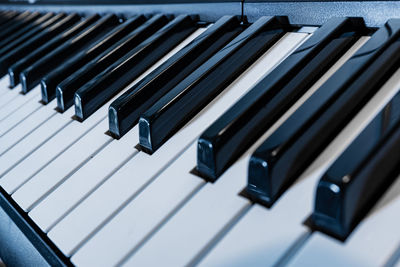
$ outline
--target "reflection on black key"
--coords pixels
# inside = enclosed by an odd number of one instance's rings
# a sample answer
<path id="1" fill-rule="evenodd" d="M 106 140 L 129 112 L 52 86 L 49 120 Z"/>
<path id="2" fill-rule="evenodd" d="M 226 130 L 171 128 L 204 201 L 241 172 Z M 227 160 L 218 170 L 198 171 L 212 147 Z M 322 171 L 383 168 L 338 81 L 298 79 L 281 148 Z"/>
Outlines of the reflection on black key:
<path id="1" fill-rule="evenodd" d="M 31 15 L 31 12 L 27 11 L 25 11 L 21 13 L 14 17 L 10 20 L 0 27 L 0 36 L 2 36 L 4 38 L 6 35 L 2 33 L 5 32 L 8 34 L 10 33 L 10 28 L 14 28 L 16 25 L 18 26 Z"/>
<path id="2" fill-rule="evenodd" d="M 224 16 L 187 46 L 178 52 L 158 68 L 136 84 L 120 97 L 111 104 L 109 110 L 109 130 L 115 137 L 120 138 L 132 128 L 138 121 L 141 114 L 152 105 L 161 97 L 175 86 L 198 67 L 219 50 L 242 30 L 237 17 L 233 16 Z"/>
<path id="3" fill-rule="evenodd" d="M 192 33 L 197 27 L 196 22 L 190 16 L 180 15 L 152 36 L 139 45 L 119 60 L 106 69 L 97 76 L 82 87 L 75 93 L 75 116 L 81 120 L 84 120 L 93 113 L 113 96 L 128 85 L 142 73 L 149 68 Z"/>
<path id="4" fill-rule="evenodd" d="M 4 28 L 1 28 L 14 18 L 19 15 L 19 12 L 11 10 L 12 11 L 5 11 L 1 18 L 0 19 L 0 30 Z"/>
<path id="5" fill-rule="evenodd" d="M 45 15 L 38 17 L 38 18 L 19 30 L 15 32 L 0 40 L 0 48 L 2 48 L 9 44 L 14 42 L 22 36 L 26 35 L 26 34 L 36 30 L 41 27 L 39 26 L 44 23 L 53 17 L 54 17 L 54 13 L 50 12 L 51 13 L 46 13 Z"/>
<path id="6" fill-rule="evenodd" d="M 151 153 L 158 149 L 171 136 L 182 127 L 235 79 L 252 63 L 279 39 L 284 34 L 284 30 L 276 17 L 262 17 L 243 32 L 216 54 L 197 69 L 158 101 L 149 109 L 141 115 L 139 122 L 139 130 L 140 144 L 143 150 Z"/>
<path id="7" fill-rule="evenodd" d="M 1 31 L 0 32 L 0 40 L 2 40 L 6 38 L 10 35 L 14 33 L 19 30 L 28 25 L 41 16 L 42 15 L 38 12 L 33 12 L 31 13 L 19 21 L 16 22 L 11 25 L 6 29 L 4 29 Z"/>
<path id="8" fill-rule="evenodd" d="M 137 16 L 130 19 L 113 30 L 99 42 L 95 43 L 88 48 L 80 52 L 52 71 L 41 80 L 42 102 L 47 103 L 55 98 L 56 86 L 73 73 L 103 52 L 136 28 L 140 25 L 145 21 L 145 16 Z"/>
<path id="9" fill-rule="evenodd" d="M 102 37 L 119 23 L 119 18 L 115 15 L 111 14 L 105 16 L 91 25 L 84 31 L 73 38 L 24 70 L 20 74 L 20 78 L 22 86 L 22 92 L 26 93 L 35 87 L 43 76 L 61 64 L 66 60 L 92 43 Z"/>
<path id="10" fill-rule="evenodd" d="M 117 43 L 108 49 L 96 58 L 90 62 L 84 67 L 80 69 L 57 86 L 56 90 L 57 104 L 58 109 L 61 113 L 73 105 L 73 98 L 75 93 L 79 88 L 92 79 L 101 72 L 123 56 L 163 26 L 168 22 L 168 17 L 161 15 L 155 15 L 144 24 Z"/>
<path id="11" fill-rule="evenodd" d="M 0 76 L 4 75 L 8 72 L 8 68 L 13 64 L 30 54 L 43 45 L 49 42 L 53 38 L 59 34 L 63 31 L 69 28 L 74 24 L 80 20 L 80 16 L 76 14 L 71 14 L 64 18 L 60 21 L 50 27 L 45 29 L 38 35 L 22 45 L 13 50 L 9 53 L 0 57 Z M 13 86 L 17 85 L 14 82 L 11 82 Z M 13 81 L 14 77 L 10 77 L 11 81 Z"/>
<path id="12" fill-rule="evenodd" d="M 17 39 L 9 43 L 6 43 L 5 46 L 0 49 L 0 56 L 4 56 L 5 55 L 14 49 L 27 42 L 39 34 L 45 29 L 51 26 L 55 23 L 56 23 L 66 16 L 66 14 L 64 13 L 60 13 L 47 20 L 39 25 L 34 29 L 31 30 Z"/>
<path id="13" fill-rule="evenodd" d="M 381 55 L 382 49 L 386 47 L 385 40 L 381 39 L 382 35 L 378 32 L 347 62 L 298 109 L 255 151 L 250 160 L 247 193 L 256 200 L 270 206 L 279 196 L 309 165 L 361 108 L 379 89 L 382 85 L 398 68 L 400 57 L 400 40 L 393 42 Z M 370 61 L 380 55 L 374 62 Z M 376 45 L 379 40 L 380 44 Z"/>
<path id="14" fill-rule="evenodd" d="M 399 172 L 400 156 L 400 94 L 397 94 L 351 144 L 326 172 L 319 182 L 317 187 L 314 211 L 312 215 L 312 225 L 317 229 L 334 236 L 342 240 L 346 238 L 352 230 L 374 205 L 378 198 L 380 198 Z"/>
<path id="15" fill-rule="evenodd" d="M 38 62 L 63 45 L 72 38 L 76 36 L 100 19 L 99 15 L 95 14 L 83 20 L 53 39 L 51 41 L 40 47 L 22 59 L 18 61 L 9 68 L 8 73 L 10 77 L 10 86 L 13 87 L 17 85 L 20 81 L 21 72 Z"/>
<path id="16" fill-rule="evenodd" d="M 363 23 L 358 19 L 337 18 L 332 20 L 321 27 L 304 43 L 272 72 L 262 80 L 248 93 L 211 125 L 198 139 L 197 169 L 202 175 L 210 180 L 214 181 L 245 151 L 299 98 L 340 58 L 358 38 L 359 30 L 365 30 Z"/>

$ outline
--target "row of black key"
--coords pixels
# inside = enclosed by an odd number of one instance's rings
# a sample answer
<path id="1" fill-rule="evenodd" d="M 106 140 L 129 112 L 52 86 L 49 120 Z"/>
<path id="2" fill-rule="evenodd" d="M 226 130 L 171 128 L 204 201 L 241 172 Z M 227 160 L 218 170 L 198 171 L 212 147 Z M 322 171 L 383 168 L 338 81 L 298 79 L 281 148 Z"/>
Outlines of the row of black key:
<path id="1" fill-rule="evenodd" d="M 4 75 L 8 73 L 8 69 L 14 64 L 23 59 L 27 56 L 34 52 L 39 48 L 48 43 L 54 40 L 55 37 L 59 37 L 57 39 L 62 39 L 62 37 L 66 35 L 69 36 L 71 33 L 67 30 L 77 23 L 81 18 L 78 14 L 71 14 L 66 16 L 54 24 L 50 25 L 42 30 L 40 33 L 22 44 L 7 52 L 0 57 L 0 75 Z M 17 86 L 19 79 L 19 77 L 10 76 L 11 86 Z M 60 45 L 63 41 L 60 40 L 56 45 Z M 59 36 L 62 32 L 63 34 Z"/>
<path id="2" fill-rule="evenodd" d="M 95 77 L 116 61 L 127 53 L 134 47 L 141 43 L 158 30 L 167 24 L 169 20 L 166 16 L 160 15 L 156 15 L 133 31 L 111 47 L 81 68 L 79 72 L 75 72 L 58 84 L 56 88 L 57 104 L 59 110 L 63 112 L 73 105 L 74 95 L 77 90 Z M 54 73 L 49 73 L 50 78 Z"/>
<path id="3" fill-rule="evenodd" d="M 264 142 L 252 155 L 249 163 L 247 193 L 251 199 L 270 207 L 277 199 L 300 175 L 369 100 L 400 67 L 400 20 L 392 20 L 372 35 L 371 39 L 304 103 L 275 131 Z M 400 162 L 397 156 L 393 156 L 393 149 L 397 149 L 398 136 L 393 135 L 393 140 L 389 138 L 389 128 L 398 121 L 394 107 L 395 111 L 392 118 L 383 111 L 353 143 L 333 165 L 322 178 L 318 186 L 314 213 L 312 217 L 311 226 L 344 240 L 361 219 L 366 214 L 392 181 L 397 171 L 396 165 Z M 381 117 L 385 117 L 385 126 L 379 125 L 383 128 L 378 137 L 374 138 L 371 131 L 379 132 L 378 121 L 382 121 Z M 389 106 L 395 106 L 397 96 Z"/>
<path id="4" fill-rule="evenodd" d="M 156 15 L 152 17 L 136 16 L 121 24 L 119 18 L 114 15 L 81 17 L 76 14 L 41 14 L 37 12 L 2 12 L 0 16 L 0 30 L 13 24 L 14 33 L 0 44 L 0 71 L 4 74 L 9 71 L 11 86 L 16 86 L 21 80 L 23 92 L 27 93 L 41 82 L 43 103 L 48 103 L 56 97 L 59 111 L 63 112 L 74 104 L 78 120 L 84 120 L 195 30 L 198 26 L 196 17 Z M 287 32 L 292 29 L 285 18 L 264 17 L 249 26 L 241 23 L 238 17 L 228 16 L 222 18 L 192 42 L 143 79 L 134 85 L 109 106 L 109 133 L 119 139 L 139 122 L 140 147 L 145 151 L 151 153 L 155 151 L 220 93 L 243 71 Z M 363 47 L 256 150 L 250 160 L 247 193 L 252 199 L 270 207 L 278 198 L 396 70 L 399 66 L 400 48 L 398 39 L 399 21 L 393 20 L 376 32 Z M 198 173 L 208 180 L 215 181 L 242 154 L 342 56 L 368 30 L 361 19 L 339 18 L 326 23 L 271 73 L 261 81 L 202 134 L 198 142 Z M 346 210 L 345 226 L 339 224 L 340 233 L 330 230 L 335 235 L 342 237 L 346 235 L 360 217 L 360 207 Z M 315 225 L 324 229 L 324 223 L 319 215 L 331 211 L 328 205 L 316 205 Z M 317 195 L 318 199 L 329 199 L 322 186 Z M 370 181 L 370 174 L 364 174 L 360 180 Z M 321 180 L 335 180 L 329 174 Z M 345 196 L 333 204 L 338 206 Z"/>
<path id="5" fill-rule="evenodd" d="M 377 200 L 393 182 L 399 173 L 400 125 L 400 93 L 398 93 L 369 124 L 327 171 L 318 184 L 314 211 L 312 217 L 312 221 L 314 228 L 324 231 L 340 239 L 345 239 L 358 223 L 373 206 Z"/>

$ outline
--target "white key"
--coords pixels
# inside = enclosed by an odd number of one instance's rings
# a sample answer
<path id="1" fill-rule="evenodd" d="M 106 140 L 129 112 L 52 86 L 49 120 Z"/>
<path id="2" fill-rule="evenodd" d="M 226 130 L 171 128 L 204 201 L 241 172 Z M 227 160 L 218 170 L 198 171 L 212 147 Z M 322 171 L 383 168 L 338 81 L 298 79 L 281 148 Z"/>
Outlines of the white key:
<path id="1" fill-rule="evenodd" d="M 14 151 L 16 148 L 20 148 L 19 154 L 13 153 L 13 164 L 6 174 L 3 173 L 0 184 L 7 192 L 11 194 L 22 184 L 50 161 L 70 146 L 83 135 L 100 122 L 105 116 L 107 108 L 103 107 L 82 123 L 71 119 L 74 114 L 74 109 L 70 108 L 64 114 L 57 114 L 37 129 L 8 151 L 1 156 L 0 161 L 10 161 L 8 158 L 10 153 Z M 20 147 L 27 142 L 30 146 Z M 36 137 L 41 134 L 40 138 Z M 55 124 L 59 127 L 54 127 Z"/>
<path id="2" fill-rule="evenodd" d="M 108 126 L 107 119 L 98 124 L 98 125 L 76 142 L 68 149 L 47 166 L 29 180 L 12 195 L 13 199 L 26 211 L 30 211 L 33 205 L 34 205 L 60 184 L 80 166 L 94 156 L 98 150 L 102 148 L 113 140 L 112 138 L 104 134 L 102 134 Z"/>
<path id="3" fill-rule="evenodd" d="M 43 230 L 48 231 L 50 228 L 93 190 L 126 162 L 126 160 L 134 156 L 138 152 L 134 147 L 138 139 L 138 135 L 137 131 L 133 131 L 125 138 L 121 138 L 118 142 L 114 142 L 103 150 L 77 172 L 62 184 L 29 213 Z M 132 84 L 139 81 L 177 52 L 206 30 L 203 28 L 196 31 L 192 34 L 133 82 Z M 101 109 L 105 109 L 105 115 L 109 104 L 105 104 Z M 61 199 L 62 205 L 54 205 L 57 201 Z M 81 184 L 84 179 L 85 183 Z M 130 87 L 129 85 L 125 90 Z"/>
<path id="4" fill-rule="evenodd" d="M 289 116 L 311 95 L 308 91 L 282 118 L 269 129 L 265 135 L 261 138 L 226 172 L 220 177 L 216 183 L 212 185 L 208 185 L 197 194 L 146 243 L 124 263 L 129 266 L 142 265 L 150 265 L 155 264 L 155 258 L 149 255 L 152 254 L 163 255 L 163 264 L 172 266 L 181 265 L 189 265 L 197 263 L 209 249 L 213 247 L 215 242 L 224 234 L 224 229 L 229 228 L 231 224 L 234 224 L 237 217 L 242 215 L 250 206 L 246 199 L 236 196 L 245 185 L 247 181 L 247 165 L 252 152 Z M 309 91 L 313 92 L 335 71 L 331 71 L 314 86 Z M 295 214 L 298 210 L 291 212 L 287 208 L 284 213 Z M 182 242 L 182 240 L 197 240 L 194 242 Z M 286 235 L 281 232 L 281 239 Z M 186 225 L 191 227 L 182 227 L 182 225 Z M 282 226 L 281 231 L 286 231 Z M 165 256 L 163 251 L 167 252 Z M 343 64 L 341 61 L 339 66 Z"/>
<path id="5" fill-rule="evenodd" d="M 64 151 L 106 117 L 108 105 L 128 88 L 128 87 L 109 101 L 82 123 L 75 121 L 71 122 L 69 118 L 73 115 L 73 108 L 68 109 L 66 113 L 54 117 L 51 119 L 69 119 L 69 124 L 63 130 L 58 132 L 49 140 L 26 158 L 5 176 L 0 181 L 0 185 L 9 193 L 13 193 L 19 187 L 34 175 L 50 161 Z M 202 29 L 197 31 L 185 40 L 187 42 L 192 40 L 204 30 Z M 155 65 L 135 80 L 138 81 L 158 65 Z M 158 62 L 160 64 L 173 54 L 168 54 L 163 60 Z M 31 135 L 25 139 L 28 140 L 32 139 Z M 103 146 L 100 142 L 99 147 Z M 105 132 L 101 132 L 102 135 Z"/>
<path id="6" fill-rule="evenodd" d="M 78 141 L 84 134 L 97 125 L 102 118 L 94 116 L 82 123 L 75 121 L 70 122 L 66 127 L 59 131 L 51 138 L 28 156 L 0 179 L 0 183 L 7 192 L 11 194 L 21 185 L 35 174 L 54 158 L 64 151 L 74 143 Z M 53 117 L 58 119 L 66 117 L 61 115 Z M 98 115 L 102 115 L 99 112 Z"/>
<path id="7" fill-rule="evenodd" d="M 54 116 L 50 118 L 47 122 L 43 124 L 25 138 L 11 148 L 5 153 L 0 157 L 0 185 L 6 189 L 7 185 L 3 183 L 2 177 L 9 171 L 36 149 L 46 142 L 50 138 L 59 131 L 72 122 L 71 117 L 73 114 L 73 110 L 69 110 L 62 116 Z M 17 179 L 19 177 L 12 177 Z"/>
<path id="8" fill-rule="evenodd" d="M 31 99 L 24 99 L 28 101 L 26 101 L 15 110 L 14 110 L 7 116 L 0 121 L 0 136 L 4 135 L 6 133 L 22 121 L 27 117 L 31 115 L 36 111 L 41 108 L 42 108 L 42 106 L 39 102 L 40 98 L 40 92 L 33 92 L 36 94 L 31 95 Z"/>
<path id="9" fill-rule="evenodd" d="M 9 84 L 8 75 L 4 75 L 4 76 L 0 78 L 0 98 L 5 94 L 9 92 L 10 91 L 11 91 L 9 87 Z"/>
<path id="10" fill-rule="evenodd" d="M 231 167 L 213 184 L 208 184 L 195 195 L 171 218 L 141 247 L 133 248 L 130 257 L 125 258 L 121 261 L 127 266 L 151 266 L 157 263 L 157 259 L 149 255 L 154 253 L 163 259 L 164 266 L 177 266 L 190 265 L 194 264 L 193 260 L 207 248 L 214 237 L 219 235 L 221 231 L 235 221 L 235 218 L 245 212 L 251 205 L 248 200 L 237 195 L 241 190 L 246 182 L 247 176 L 247 164 L 252 151 L 254 151 L 264 138 L 261 139 Z M 170 202 L 176 196 L 170 195 L 165 192 L 157 196 L 162 202 L 166 201 Z M 195 166 L 196 158 L 195 149 L 197 143 L 193 143 L 191 161 L 191 166 Z M 180 179 L 179 183 L 170 184 L 169 186 L 181 188 L 187 183 L 184 179 Z M 136 200 L 134 200 L 132 205 L 136 205 Z M 275 130 L 277 125 L 272 126 Z M 189 179 L 182 174 L 183 178 Z M 195 188 L 191 188 L 193 192 Z"/>
<path id="11" fill-rule="evenodd" d="M 86 135 L 72 145 L 72 147 L 67 150 L 46 167 L 33 177 L 14 194 L 13 197 L 22 208 L 27 211 L 31 209 L 34 204 L 41 199 L 52 190 L 68 176 L 72 172 L 91 157 L 95 155 L 97 151 L 113 140 L 107 136 L 102 134 L 108 126 L 108 121 L 105 119 Z M 202 28 L 198 33 L 202 32 Z"/>
<path id="12" fill-rule="evenodd" d="M 205 186 L 179 210 L 177 214 L 164 224 L 160 230 L 134 254 L 125 263 L 126 266 L 156 266 L 161 257 L 164 266 L 182 266 L 190 264 L 191 260 L 207 245 L 209 241 L 221 231 L 232 220 L 245 209 L 249 207 L 250 203 L 247 199 L 236 196 L 246 179 L 246 175 L 247 157 L 240 160 L 221 176 L 215 184 Z M 192 155 L 192 167 L 195 160 L 195 152 Z M 158 255 L 155 257 L 150 255 Z"/>
<path id="13" fill-rule="evenodd" d="M 0 130 L 1 130 L 0 134 L 1 136 L 4 132 L 3 127 L 8 127 L 7 123 L 13 122 L 11 123 L 19 122 L 21 119 L 21 115 L 19 115 L 21 109 L 24 109 L 26 105 L 30 106 L 34 105 L 34 108 L 37 108 L 41 106 L 38 102 L 40 99 L 39 94 L 40 96 L 40 92 L 35 92 L 34 90 L 31 94 L 25 95 L 20 95 L 11 101 L 0 109 L 0 126 L 1 126 Z"/>
<path id="14" fill-rule="evenodd" d="M 24 96 L 20 94 L 21 88 L 20 86 L 15 87 L 17 88 L 10 89 L 0 97 L 0 112 L 2 108 L 5 107 L 16 98 L 23 98 Z"/>
<path id="15" fill-rule="evenodd" d="M 398 233 L 398 229 L 400 222 L 400 216 L 398 216 L 400 209 L 400 180 L 398 176 L 397 180 L 373 209 L 368 216 L 361 221 L 344 243 L 318 232 L 314 233 L 302 249 L 294 257 L 290 262 L 289 266 L 392 266 L 386 264 L 398 248 L 400 241 L 400 236 Z"/>
<path id="16" fill-rule="evenodd" d="M 112 174 L 125 162 L 123 161 L 130 158 L 139 153 L 132 144 L 132 138 L 138 138 L 136 131 L 131 134 L 127 134 L 126 138 L 122 138 L 117 142 L 113 143 L 114 145 L 105 147 L 104 149 L 63 183 L 41 202 L 28 214 L 38 225 L 42 230 L 46 232 L 64 215 L 94 189 Z"/>
<path id="17" fill-rule="evenodd" d="M 245 93 L 253 85 L 290 53 L 295 45 L 301 43 L 308 34 L 289 34 L 247 70 L 215 100 L 194 119 L 153 154 L 146 165 L 142 165 L 138 159 L 141 154 L 137 156 L 112 177 L 75 210 L 58 225 L 48 235 L 60 245 L 72 251 L 83 240 L 82 236 L 87 236 L 92 233 L 101 222 L 112 216 L 116 209 L 121 207 L 143 186 L 153 177 L 157 177 L 157 170 L 162 170 L 162 165 L 156 169 L 154 165 L 159 166 L 159 162 L 164 160 L 163 166 L 168 163 L 165 158 L 170 159 L 178 155 L 187 144 L 191 144 L 191 149 L 188 150 L 159 177 L 151 185 L 123 210 L 73 256 L 72 261 L 78 265 L 114 265 L 136 245 L 183 199 L 202 183 L 203 180 L 188 173 L 195 165 L 194 157 L 196 144 L 194 142 L 200 133 L 217 117 L 221 115 Z M 142 217 L 136 216 L 136 220 L 133 225 L 131 214 L 140 214 L 148 205 L 154 205 L 154 211 L 151 216 Z M 107 250 L 106 244 L 116 238 L 120 239 L 121 245 L 115 247 L 104 256 L 98 257 L 102 252 Z M 101 198 L 114 191 L 119 190 L 117 202 L 106 202 Z M 93 209 L 99 204 L 104 207 L 94 215 Z M 175 173 L 175 183 L 167 173 Z M 78 221 L 84 219 L 86 223 L 77 227 Z M 172 182 L 172 186 L 164 187 L 167 182 Z M 158 156 L 158 152 L 163 152 L 163 157 Z M 140 184 L 136 183 L 138 179 L 142 180 Z M 192 164 L 187 164 L 188 159 Z"/>
<path id="18" fill-rule="evenodd" d="M 301 224 L 312 213 L 315 188 L 321 176 L 334 161 L 374 117 L 380 110 L 394 95 L 400 89 L 399 70 L 357 115 L 327 148 L 301 176 L 295 184 L 285 193 L 281 197 L 270 210 L 256 205 L 227 235 L 201 263 L 205 266 L 232 264 L 230 260 L 236 259 L 240 262 L 249 261 L 252 266 L 275 264 L 277 259 L 285 253 L 295 242 L 309 235 L 309 230 Z M 260 258 L 256 258 L 256 254 L 245 254 L 251 250 L 256 251 Z"/>
<path id="19" fill-rule="evenodd" d="M 178 205 L 185 196 L 194 189 L 205 182 L 189 173 L 193 167 L 192 153 L 185 153 L 157 178 L 150 188 L 140 193 L 140 188 L 146 183 L 139 177 L 132 177 L 128 186 L 125 179 L 114 180 L 113 185 L 117 185 L 123 188 L 134 185 L 134 190 L 123 190 L 123 192 L 114 193 L 101 203 L 95 203 L 101 195 L 107 194 L 109 189 L 107 185 L 101 187 L 49 232 L 49 236 L 67 255 L 72 254 L 79 245 L 86 240 L 89 234 L 110 217 L 112 217 L 115 211 L 126 203 L 130 203 L 102 230 L 101 234 L 94 237 L 85 248 L 76 255 L 77 258 L 84 256 L 87 264 L 100 263 L 107 265 L 113 265 L 134 246 L 140 242 L 168 213 L 172 207 Z M 121 240 L 117 247 L 107 248 L 107 243 L 115 238 Z M 158 194 L 163 195 L 167 191 L 174 198 L 157 198 Z M 94 253 L 108 250 L 108 255 L 102 255 L 97 258 Z M 183 186 L 176 187 L 169 184 L 185 181 Z M 90 210 L 90 215 L 83 216 L 83 213 L 96 206 L 95 210 Z M 88 219 L 90 216 L 90 220 L 85 220 L 85 224 L 79 224 L 79 219 Z M 146 214 L 145 218 L 139 219 L 138 214 Z M 99 209 L 98 207 L 105 204 L 104 208 Z M 192 145 L 190 151 L 195 152 Z M 139 194 L 135 199 L 134 197 L 138 192 Z M 133 221 L 134 216 L 138 218 Z M 127 220 L 130 216 L 131 220 Z"/>
<path id="20" fill-rule="evenodd" d="M 42 107 L 31 115 L 26 118 L 12 129 L 0 137 L 0 156 L 17 143 L 27 136 L 33 131 L 39 127 L 57 113 L 52 106 L 48 105 Z"/>

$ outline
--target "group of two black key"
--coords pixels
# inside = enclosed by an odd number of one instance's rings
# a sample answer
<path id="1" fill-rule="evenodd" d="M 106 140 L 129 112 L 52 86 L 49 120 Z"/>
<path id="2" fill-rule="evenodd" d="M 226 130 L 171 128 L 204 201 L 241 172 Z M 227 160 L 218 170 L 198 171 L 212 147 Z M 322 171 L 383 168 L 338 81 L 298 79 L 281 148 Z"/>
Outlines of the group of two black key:
<path id="1" fill-rule="evenodd" d="M 82 122 L 195 31 L 200 25 L 196 16 L 139 15 L 124 19 L 112 14 L 101 16 L 96 14 L 83 18 L 77 14 L 1 11 L 0 19 L 0 75 L 9 74 L 11 88 L 21 83 L 23 93 L 27 93 L 40 83 L 43 105 L 57 98 L 57 110 L 63 112 L 75 105 L 75 118 Z M 286 33 L 295 30 L 284 17 L 263 17 L 252 24 L 243 23 L 237 16 L 225 16 L 210 26 L 207 30 L 115 100 L 109 107 L 109 134 L 118 139 L 138 124 L 141 150 L 152 154 L 186 124 Z M 370 40 L 281 125 L 252 155 L 249 163 L 247 196 L 254 201 L 270 207 L 279 198 L 365 104 L 393 74 L 399 68 L 400 54 L 400 21 L 392 20 L 372 35 Z M 280 118 L 359 38 L 370 31 L 359 18 L 337 18 L 329 21 L 320 28 L 293 53 L 202 133 L 198 141 L 197 171 L 202 177 L 214 182 Z M 395 153 L 399 140 L 397 95 L 392 101 L 349 147 L 322 178 L 317 188 L 316 205 L 312 220 L 314 227 L 344 239 L 394 178 L 399 160 Z"/>

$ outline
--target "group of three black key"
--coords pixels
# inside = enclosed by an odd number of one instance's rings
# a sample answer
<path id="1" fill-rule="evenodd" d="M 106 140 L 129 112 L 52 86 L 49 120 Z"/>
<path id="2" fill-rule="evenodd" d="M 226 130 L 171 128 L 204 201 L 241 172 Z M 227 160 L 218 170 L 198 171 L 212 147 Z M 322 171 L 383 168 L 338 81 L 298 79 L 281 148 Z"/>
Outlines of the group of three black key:
<path id="1" fill-rule="evenodd" d="M 56 99 L 58 112 L 63 112 L 75 105 L 75 118 L 82 122 L 95 112 L 201 26 L 208 26 L 204 32 L 145 77 L 130 87 L 109 106 L 109 134 L 118 139 L 138 124 L 140 149 L 148 153 L 153 153 L 203 109 L 257 59 L 288 32 L 297 30 L 285 17 L 262 17 L 252 24 L 246 23 L 236 16 L 224 16 L 211 26 L 200 23 L 197 16 L 139 15 L 126 18 L 110 14 L 102 16 L 98 14 L 82 17 L 78 14 L 0 11 L 0 75 L 9 74 L 11 88 L 21 83 L 22 92 L 26 94 L 40 84 L 43 105 Z M 367 42 L 272 134 L 255 151 L 250 158 L 246 194 L 251 200 L 270 207 L 290 186 L 400 66 L 400 20 L 391 20 L 383 27 L 375 31 Z M 326 23 L 312 34 L 307 40 L 199 136 L 197 147 L 197 174 L 213 183 L 240 157 L 315 83 L 363 36 L 371 33 L 361 18 L 335 18 Z M 313 227 L 343 239 L 348 235 L 390 184 L 397 174 L 399 137 L 399 96 L 396 96 L 344 152 L 321 179 L 317 187 L 315 210 L 311 218 Z"/>

